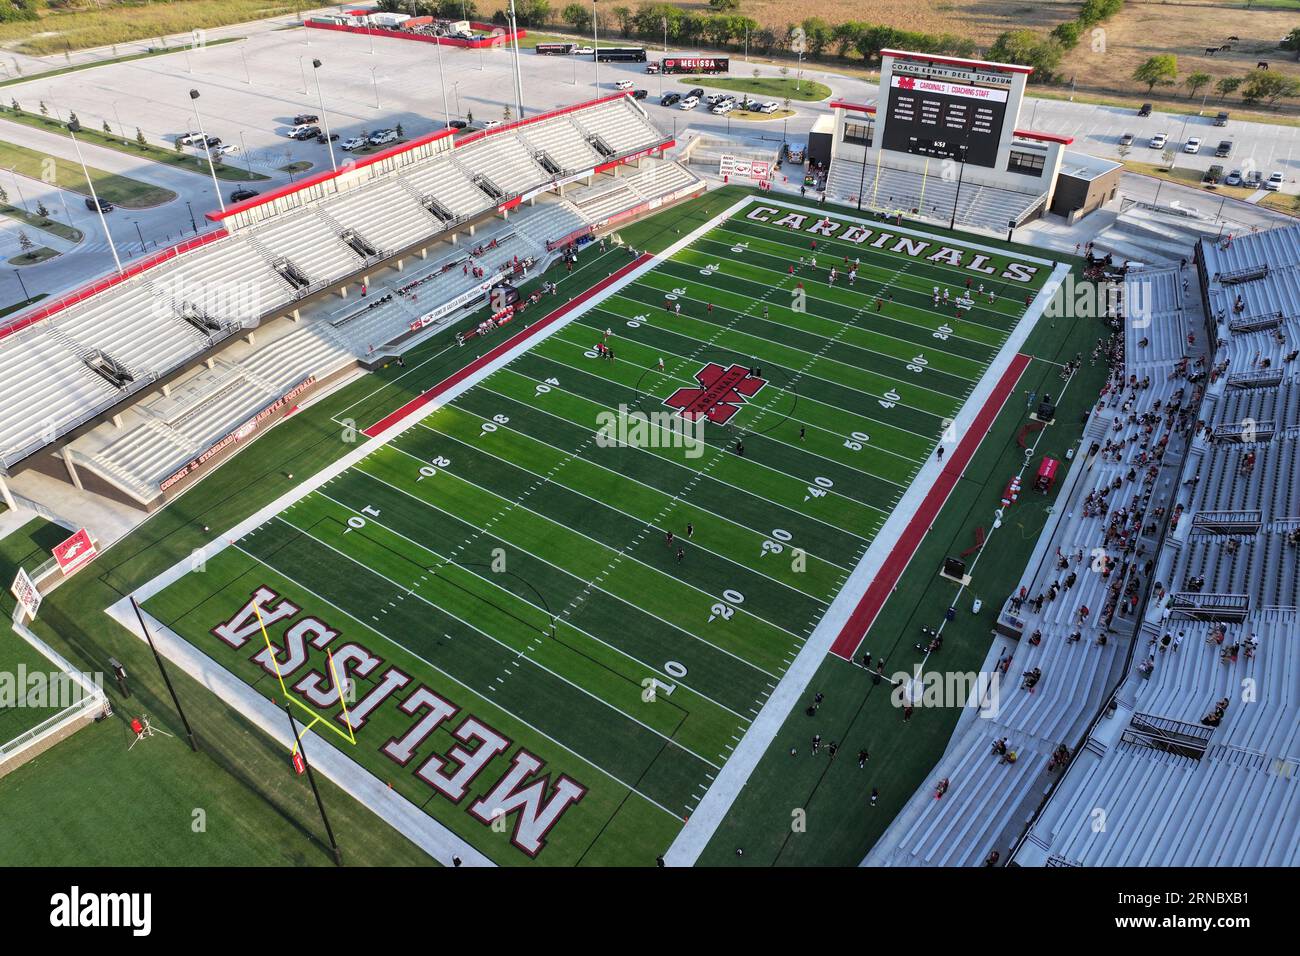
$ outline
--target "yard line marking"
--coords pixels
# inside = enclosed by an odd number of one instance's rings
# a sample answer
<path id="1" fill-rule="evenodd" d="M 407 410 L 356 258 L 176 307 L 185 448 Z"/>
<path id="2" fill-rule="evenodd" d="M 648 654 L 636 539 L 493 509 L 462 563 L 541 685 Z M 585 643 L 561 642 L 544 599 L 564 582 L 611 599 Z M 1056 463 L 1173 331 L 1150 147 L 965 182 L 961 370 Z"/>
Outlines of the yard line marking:
<path id="1" fill-rule="evenodd" d="M 560 522 L 530 508 L 520 501 L 514 503 L 513 507 L 521 509 L 530 513 L 549 524 L 564 528 L 572 533 L 577 534 L 591 542 L 598 548 L 605 551 L 610 551 L 620 555 L 624 553 L 613 548 L 573 528 L 567 527 Z M 652 566 L 647 564 L 634 556 L 628 555 L 635 562 L 646 568 L 658 576 L 661 576 L 667 580 L 683 584 L 690 590 L 694 591 L 704 596 L 710 600 L 718 600 L 718 595 L 712 594 L 682 578 L 676 578 Z M 451 472 L 451 474 L 459 479 L 463 482 L 481 491 L 485 494 L 500 500 L 507 500 L 496 492 L 472 480 L 457 472 Z M 790 636 L 796 636 L 786 628 L 768 620 L 750 611 L 744 610 L 744 614 L 770 626 L 781 632 Z M 692 633 L 687 631 L 682 627 L 660 618 L 644 608 L 637 609 L 661 621 L 665 624 L 685 633 Z M 457 439 L 440 431 L 433 429 L 429 429 L 440 435 L 444 435 L 448 440 L 456 442 L 466 447 L 470 447 Z M 507 460 L 480 449 L 482 453 L 497 460 L 510 464 Z M 769 676 L 773 676 L 765 669 L 748 662 L 753 667 Z M 716 649 L 731 656 L 735 656 L 724 648 L 718 647 Z M 808 596 L 811 599 L 824 606 L 826 603 L 819 599 Z M 698 639 L 706 643 L 711 643 L 705 638 L 696 635 Z M 533 556 L 541 560 L 545 561 L 546 559 L 534 554 Z M 626 548 L 632 547 L 637 542 L 631 542 Z M 410 457 L 415 458 L 409 453 L 404 451 L 402 452 Z M 604 593 L 611 593 L 612 596 L 618 597 L 610 592 L 606 591 Z M 625 603 L 631 603 L 620 598 Z M 437 508 L 436 504 L 431 506 Z M 563 570 L 560 567 L 556 570 Z M 552 562 L 546 561 L 550 565 Z M 389 484 L 387 481 L 382 483 Z M 582 497 L 588 497 L 583 494 Z M 596 499 L 587 499 L 594 501 Z M 745 660 L 738 657 L 739 660 Z M 381 481 L 383 479 L 375 479 Z M 422 501 L 424 499 L 416 499 Z M 438 508 L 440 511 L 444 509 Z M 638 521 L 641 519 L 633 519 Z M 525 551 L 528 549 L 520 549 Z M 422 426 L 427 428 L 429 426 Z"/>
<path id="2" fill-rule="evenodd" d="M 237 543 L 233 543 L 233 547 L 270 571 L 284 578 L 325 604 L 347 617 L 352 618 L 382 639 L 463 688 L 472 695 L 482 697 L 483 693 L 387 635 L 366 625 L 352 614 L 315 592 L 288 573 L 272 567 L 244 549 Z M 591 767 L 676 819 L 681 819 L 678 815 L 616 776 L 584 755 L 538 728 L 506 707 L 485 697 L 483 699 L 535 733 L 569 753 Z"/>
<path id="3" fill-rule="evenodd" d="M 543 614 L 553 618 L 558 616 L 547 609 L 541 607 L 524 597 L 506 589 L 474 571 L 467 566 L 455 564 L 438 552 L 428 546 L 405 535 L 388 524 L 378 519 L 373 519 L 392 534 L 435 556 L 439 560 L 464 570 L 494 588 Z M 565 621 L 566 625 L 578 633 L 626 658 L 637 665 L 646 667 L 667 677 L 673 677 L 661 668 L 634 656 L 629 652 L 594 635 L 570 621 Z M 743 720 L 747 719 L 737 712 L 715 700 L 692 685 L 684 683 L 680 678 L 677 682 L 704 700 L 709 702 Z M 406 492 L 402 489 L 366 472 L 359 472 L 408 496 L 425 506 L 440 511 L 444 510 Z M 523 548 L 512 545 L 532 557 L 549 565 L 559 572 L 572 579 L 581 583 L 583 579 Z M 315 493 L 344 509 L 355 514 L 362 514 L 358 510 L 319 491 Z M 688 632 L 682 631 L 688 638 L 693 638 L 727 655 L 725 649 L 717 648 L 711 643 Z M 760 673 L 771 676 L 767 671 L 742 658 L 735 658 Z M 636 608 L 631 602 L 610 592 L 604 592 L 620 602 Z M 682 630 L 667 622 L 662 622 L 677 630 Z M 520 657 L 525 656 L 525 652 L 521 651 L 515 656 Z M 659 620 L 654 614 L 648 615 Z"/>
<path id="4" fill-rule="evenodd" d="M 601 698 L 533 658 L 528 658 L 530 663 L 607 708 L 620 714 L 630 721 L 710 766 L 718 768 L 709 761 L 674 739 L 647 725 L 612 703 Z M 277 516 L 277 520 L 344 558 L 348 562 L 362 567 L 395 587 L 402 586 L 375 569 L 367 567 L 360 561 L 324 541 Z M 417 594 L 417 600 L 459 622 L 511 653 L 516 652 L 514 648 L 473 624 L 461 618 L 448 609 L 439 606 Z"/>

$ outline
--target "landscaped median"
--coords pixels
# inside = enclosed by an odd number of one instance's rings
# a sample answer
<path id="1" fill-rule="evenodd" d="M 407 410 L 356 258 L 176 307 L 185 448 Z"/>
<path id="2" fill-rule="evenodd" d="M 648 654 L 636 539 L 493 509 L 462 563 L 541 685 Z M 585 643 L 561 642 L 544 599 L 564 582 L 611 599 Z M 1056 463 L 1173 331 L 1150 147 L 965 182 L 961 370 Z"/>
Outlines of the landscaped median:
<path id="1" fill-rule="evenodd" d="M 794 79 L 786 77 L 750 77 L 680 76 L 678 80 L 689 87 L 697 86 L 751 94 L 755 96 L 809 102 L 820 101 L 830 96 L 832 92 L 829 86 L 807 79 Z"/>
<path id="2" fill-rule="evenodd" d="M 89 198 L 90 192 L 82 166 L 73 160 L 52 156 L 30 148 L 0 141 L 0 168 L 12 169 L 15 173 L 44 182 L 52 183 Z M 92 167 L 86 167 L 98 197 L 125 208 L 141 209 L 157 206 L 177 198 L 175 193 L 168 189 Z"/>
<path id="3" fill-rule="evenodd" d="M 206 156 L 176 150 L 174 146 L 162 147 L 139 141 L 142 134 L 139 129 L 121 128 L 115 133 L 83 126 L 78 131 L 78 136 L 85 142 L 206 176 L 209 172 Z M 61 119 L 13 106 L 16 100 L 11 100 L 8 104 L 0 105 L 0 118 L 38 129 L 43 129 L 61 134 L 66 133 L 66 125 Z M 232 182 L 264 181 L 270 177 L 236 166 L 222 163 L 214 156 L 214 165 L 217 177 L 222 180 Z"/>

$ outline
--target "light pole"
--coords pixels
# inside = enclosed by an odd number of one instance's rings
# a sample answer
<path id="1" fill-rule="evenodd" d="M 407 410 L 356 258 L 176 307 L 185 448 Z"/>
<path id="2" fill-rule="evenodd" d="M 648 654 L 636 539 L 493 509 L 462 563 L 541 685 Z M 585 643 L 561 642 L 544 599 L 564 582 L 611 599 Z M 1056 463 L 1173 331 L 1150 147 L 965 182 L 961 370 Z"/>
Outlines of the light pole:
<path id="1" fill-rule="evenodd" d="M 449 124 L 450 118 L 447 98 L 446 95 L 446 84 L 443 72 L 443 63 L 441 55 L 441 38 L 435 37 L 435 45 L 438 67 L 439 83 L 444 109 L 444 129 Z"/>
<path id="2" fill-rule="evenodd" d="M 251 177 L 253 173 L 251 166 L 251 158 L 247 149 L 244 137 L 244 131 L 241 129 L 239 133 L 241 149 L 245 159 L 246 167 Z"/>
<path id="3" fill-rule="evenodd" d="M 959 177 L 955 194 L 954 199 L 952 214 L 950 222 L 950 229 L 954 229 L 961 187 L 964 175 L 964 168 L 966 160 L 967 148 L 964 144 L 958 147 L 961 152 L 961 165 L 959 169 Z"/>
<path id="4" fill-rule="evenodd" d="M 203 141 L 205 152 L 208 162 L 216 196 L 221 212 L 225 211 L 224 203 L 215 172 L 215 166 L 212 159 L 211 150 L 197 107 L 197 101 L 200 95 L 196 89 L 191 89 L 189 92 L 199 133 Z"/>
<path id="5" fill-rule="evenodd" d="M 115 118 L 117 122 L 123 145 L 127 144 L 125 129 L 120 119 L 120 115 L 118 111 L 117 101 L 115 99 L 112 103 Z"/>
<path id="6" fill-rule="evenodd" d="M 598 0 L 592 0 L 593 52 L 593 57 L 595 69 L 595 88 L 599 92 L 599 53 L 597 21 L 597 4 Z"/>
<path id="7" fill-rule="evenodd" d="M 192 229 L 197 236 L 198 232 L 193 210 L 189 201 L 187 199 L 186 204 L 188 213 L 191 220 Z"/>
<path id="8" fill-rule="evenodd" d="M 19 269 L 15 268 L 14 271 L 20 283 L 20 287 L 22 288 L 24 302 L 28 301 L 31 297 L 26 288 Z"/>
<path id="9" fill-rule="evenodd" d="M 460 118 L 461 114 L 459 108 L 458 89 L 459 81 L 453 81 L 452 85 L 453 87 L 453 99 L 458 119 Z"/>
<path id="10" fill-rule="evenodd" d="M 300 75 L 302 82 L 303 89 L 302 91 L 304 96 L 308 95 L 308 88 L 305 73 L 305 68 L 303 62 L 305 57 L 300 56 L 298 59 L 300 67 Z"/>
<path id="11" fill-rule="evenodd" d="M 103 209 L 94 188 L 93 181 L 84 162 L 78 141 L 75 135 L 78 124 L 70 123 L 66 127 L 74 144 L 80 164 L 87 181 L 93 204 L 98 214 L 105 237 L 110 247 L 119 274 L 123 271 L 121 261 L 106 222 Z"/>
<path id="12" fill-rule="evenodd" d="M 30 209 L 27 204 L 24 195 L 22 191 L 20 182 L 16 175 L 15 167 L 10 167 L 10 172 L 14 182 L 21 204 L 26 212 L 30 215 Z"/>
<path id="13" fill-rule="evenodd" d="M 337 171 L 337 168 L 328 119 L 323 102 L 323 93 L 319 77 L 319 69 L 323 63 L 318 59 L 313 59 L 313 66 L 318 89 L 318 99 L 320 107 L 322 122 L 324 123 L 326 143 L 330 157 L 332 170 Z"/>
<path id="14" fill-rule="evenodd" d="M 518 39 L 518 27 L 514 0 L 510 0 L 509 8 L 511 33 L 511 40 L 516 107 L 516 119 L 523 119 L 523 92 Z"/>
<path id="15" fill-rule="evenodd" d="M 138 237 L 141 244 L 141 255 L 146 251 L 146 244 L 142 234 L 138 220 L 132 220 L 132 224 L 136 227 Z"/>
<path id="16" fill-rule="evenodd" d="M 377 84 L 376 67 L 371 67 L 370 71 L 372 75 L 372 83 L 375 95 L 375 107 L 377 110 L 381 109 L 380 97 Z"/>
<path id="17" fill-rule="evenodd" d="M 244 49 L 241 46 L 240 52 L 246 78 L 245 80 L 246 84 L 251 86 L 251 75 L 248 66 Z"/>

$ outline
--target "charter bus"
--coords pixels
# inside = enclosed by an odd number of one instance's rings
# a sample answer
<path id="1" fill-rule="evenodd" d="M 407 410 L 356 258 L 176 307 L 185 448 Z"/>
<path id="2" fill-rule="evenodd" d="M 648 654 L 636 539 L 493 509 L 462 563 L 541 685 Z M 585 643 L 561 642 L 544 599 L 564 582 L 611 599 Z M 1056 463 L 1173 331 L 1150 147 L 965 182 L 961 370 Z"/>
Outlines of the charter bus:
<path id="1" fill-rule="evenodd" d="M 577 43 L 538 43 L 535 49 L 537 54 L 542 55 L 563 55 L 567 56 L 575 53 L 577 49 Z"/>
<path id="2" fill-rule="evenodd" d="M 596 50 L 595 56 L 598 61 L 624 61 L 645 62 L 647 58 L 646 48 L 642 47 L 606 47 Z"/>

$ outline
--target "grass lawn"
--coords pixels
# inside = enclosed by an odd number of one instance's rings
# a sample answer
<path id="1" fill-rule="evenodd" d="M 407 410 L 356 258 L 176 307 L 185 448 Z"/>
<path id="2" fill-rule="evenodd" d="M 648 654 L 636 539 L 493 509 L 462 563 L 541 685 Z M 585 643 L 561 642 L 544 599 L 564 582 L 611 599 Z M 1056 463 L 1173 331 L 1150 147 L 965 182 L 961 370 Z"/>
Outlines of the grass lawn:
<path id="1" fill-rule="evenodd" d="M 279 167 L 279 171 L 287 173 L 299 173 L 311 168 L 314 165 L 311 161 L 302 160 L 295 161 L 286 165 Z"/>
<path id="2" fill-rule="evenodd" d="M 0 203 L 0 214 L 40 229 L 72 242 L 80 242 L 84 235 L 80 230 L 49 217 L 43 217 L 4 203 Z"/>
<path id="3" fill-rule="evenodd" d="M 171 3 L 138 5 L 114 2 L 100 4 L 95 8 L 64 11 L 42 10 L 39 19 L 32 21 L 16 21 L 0 24 L 0 42 L 18 52 L 40 56 L 166 36 L 292 13 L 296 9 L 292 4 L 276 3 L 271 0 L 175 0 Z"/>
<path id="4" fill-rule="evenodd" d="M 130 127 L 119 130 L 116 135 L 102 130 L 83 126 L 78 132 L 78 137 L 86 142 L 133 156 L 141 157 L 173 167 L 207 176 L 209 172 L 206 156 L 185 152 L 178 152 L 170 143 L 166 147 L 139 143 Z M 0 117 L 29 127 L 65 133 L 66 125 L 58 119 L 22 109 L 14 110 L 11 104 L 0 106 Z M 242 167 L 219 162 L 214 163 L 217 177 L 223 181 L 238 182 L 262 181 L 270 178 L 263 174 L 253 173 Z"/>
<path id="5" fill-rule="evenodd" d="M 82 167 L 78 162 L 60 157 L 52 157 L 37 150 L 7 142 L 0 142 L 0 166 L 14 169 L 16 173 L 42 181 L 50 180 L 49 164 L 53 163 L 53 180 L 88 198 L 90 193 Z M 121 207 L 139 209 L 157 206 L 175 199 L 176 193 L 162 187 L 92 167 L 87 167 L 98 197 Z"/>
<path id="6" fill-rule="evenodd" d="M 779 109 L 775 112 L 767 114 L 742 110 L 734 110 L 727 115 L 732 119 L 749 122 L 761 122 L 784 119 L 796 114 L 794 110 Z"/>
<path id="7" fill-rule="evenodd" d="M 26 308 L 30 305 L 47 297 L 48 293 L 40 293 L 27 299 L 11 304 L 0 309 L 0 318 L 1 318 Z"/>
<path id="8" fill-rule="evenodd" d="M 52 258 L 61 253 L 48 247 L 40 246 L 6 260 L 10 265 L 19 266 L 33 265 Z"/>
<path id="9" fill-rule="evenodd" d="M 798 80 L 786 77 L 747 77 L 686 76 L 677 78 L 680 83 L 693 87 L 698 86 L 742 92 L 782 100 L 787 98 L 793 101 L 819 101 L 831 96 L 831 89 L 824 84 L 808 79 Z"/>

